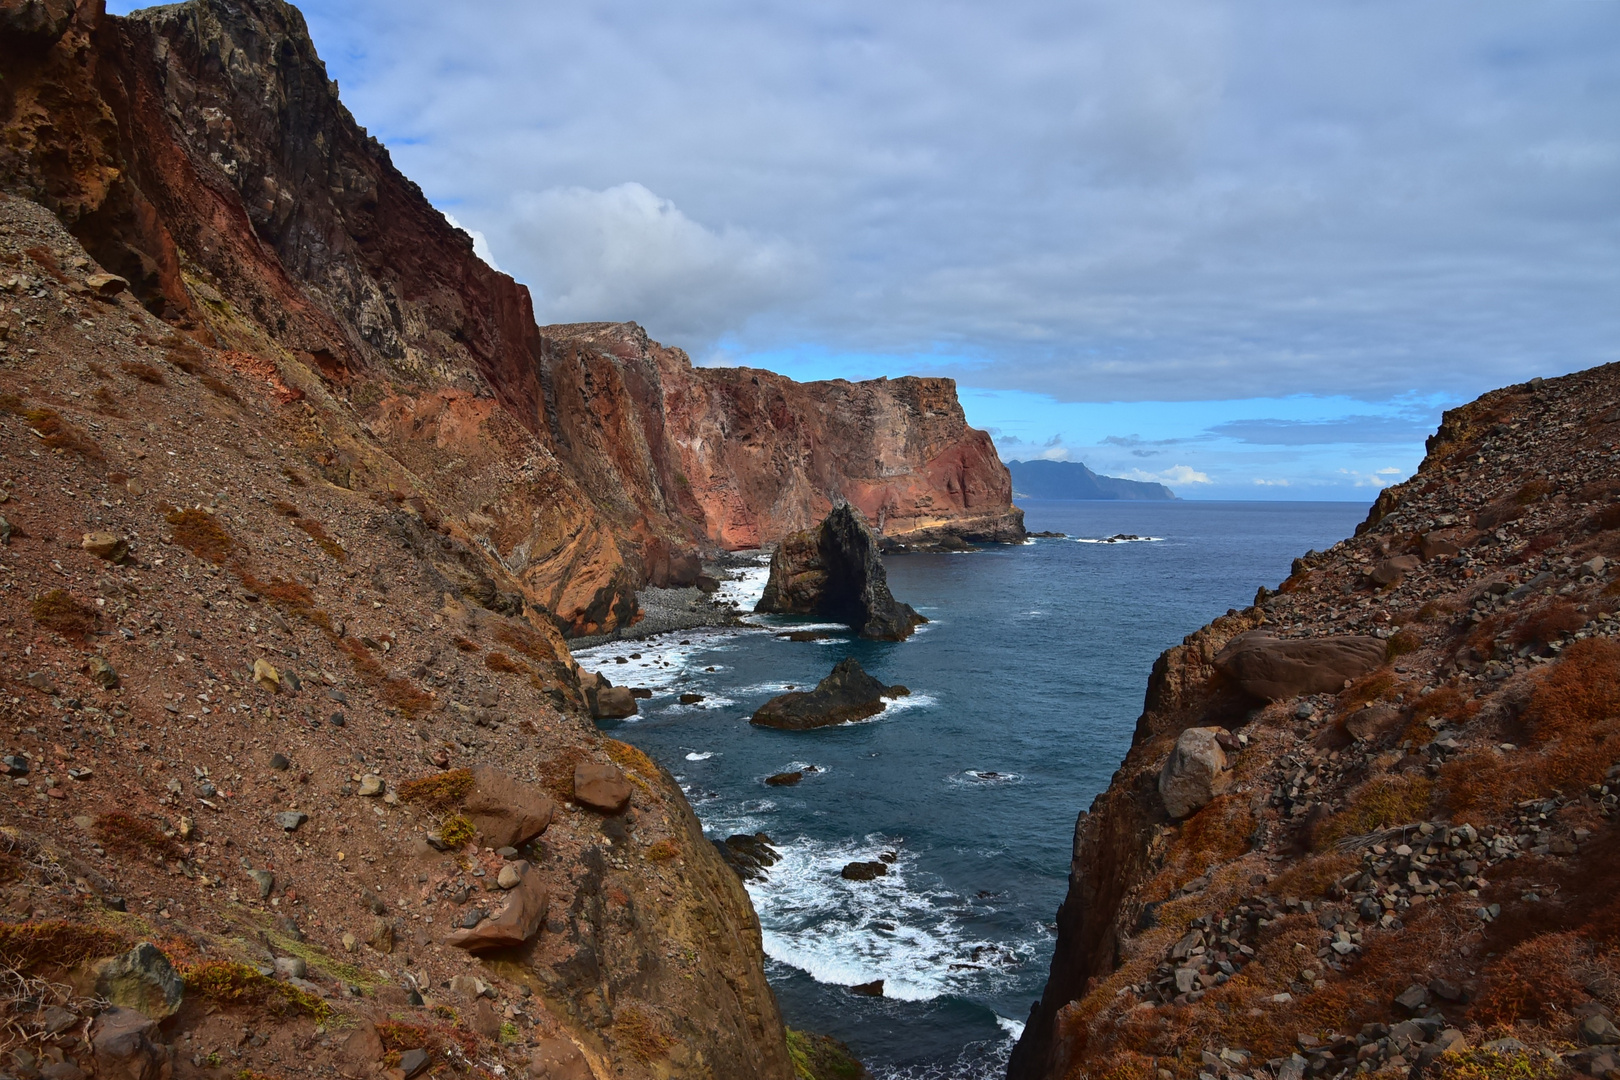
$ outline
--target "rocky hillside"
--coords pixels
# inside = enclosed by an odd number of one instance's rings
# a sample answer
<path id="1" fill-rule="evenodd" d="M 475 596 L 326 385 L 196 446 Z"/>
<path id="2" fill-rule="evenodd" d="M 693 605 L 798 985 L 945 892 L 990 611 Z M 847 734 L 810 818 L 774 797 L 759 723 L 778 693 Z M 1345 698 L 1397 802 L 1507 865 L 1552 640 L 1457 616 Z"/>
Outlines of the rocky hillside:
<path id="1" fill-rule="evenodd" d="M 1297 560 L 1289 579 L 1169 649 L 1155 665 L 1131 750 L 1109 788 L 1079 820 L 1051 978 L 1009 1067 L 1012 1078 L 1333 1077 L 1362 1072 L 1459 1077 L 1620 1076 L 1620 836 L 1614 817 L 1620 785 L 1620 512 L 1620 365 L 1499 390 L 1446 415 L 1416 476 L 1382 493 L 1356 537 Z"/>
<path id="2" fill-rule="evenodd" d="M 395 483 L 372 460 L 383 453 L 412 475 L 411 491 L 507 567 L 528 599 L 549 611 L 566 635 L 605 632 L 634 618 L 636 586 L 692 582 L 700 548 L 753 546 L 815 523 L 840 497 L 856 504 L 885 532 L 909 539 L 1017 539 L 1023 535 L 1008 476 L 984 433 L 967 428 L 949 379 L 801 384 L 759 370 L 695 370 L 683 352 L 656 345 L 634 324 L 537 328 L 527 290 L 474 257 L 469 236 L 450 226 L 343 107 L 296 9 L 278 0 L 197 1 L 106 18 L 95 0 L 1 1 L 0 185 L 55 212 L 101 268 L 125 278 L 143 307 L 204 343 L 257 359 L 292 384 L 318 383 L 322 399 L 361 431 L 353 445 L 333 438 L 322 476 L 360 491 Z M 319 407 L 316 423 L 340 427 Z"/>

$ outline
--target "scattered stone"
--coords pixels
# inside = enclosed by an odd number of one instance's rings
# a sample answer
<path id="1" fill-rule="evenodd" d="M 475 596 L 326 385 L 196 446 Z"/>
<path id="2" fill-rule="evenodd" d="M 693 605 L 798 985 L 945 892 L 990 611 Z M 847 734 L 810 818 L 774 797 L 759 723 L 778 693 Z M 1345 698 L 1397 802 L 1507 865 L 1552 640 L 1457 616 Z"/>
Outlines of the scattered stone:
<path id="1" fill-rule="evenodd" d="M 363 797 L 377 797 L 382 795 L 386 789 L 386 784 L 382 777 L 373 773 L 367 773 L 362 776 L 356 794 Z"/>
<path id="2" fill-rule="evenodd" d="M 155 1021 L 161 1021 L 178 1011 L 184 998 L 184 984 L 163 952 L 150 943 L 141 943 L 127 953 L 101 962 L 96 969 L 96 992 L 115 1005 L 135 1010 Z"/>
<path id="3" fill-rule="evenodd" d="M 117 688 L 120 684 L 120 676 L 113 666 L 103 657 L 98 655 L 91 655 L 87 662 L 87 666 L 89 677 L 96 685 L 108 690 Z"/>
<path id="4" fill-rule="evenodd" d="M 1416 569 L 1420 564 L 1419 557 L 1410 555 L 1405 555 L 1385 559 L 1375 564 L 1368 576 L 1373 583 L 1380 586 L 1388 586 L 1400 581 L 1408 573 Z"/>
<path id="5" fill-rule="evenodd" d="M 1427 1007 L 1430 999 L 1428 990 L 1422 986 L 1414 984 L 1395 997 L 1394 1004 L 1409 1015 L 1418 1015 Z"/>
<path id="6" fill-rule="evenodd" d="M 780 542 L 772 558 L 769 579 L 755 612 L 812 616 L 845 623 L 864 637 L 885 640 L 902 640 L 910 636 L 916 626 L 927 621 L 912 608 L 896 600 L 889 590 L 876 536 L 859 510 L 847 503 L 834 508 L 817 528 L 789 535 Z"/>
<path id="7" fill-rule="evenodd" d="M 403 1073 L 406 1080 L 412 1080 L 426 1069 L 430 1063 L 431 1058 L 427 1049 L 417 1048 L 402 1051 L 400 1059 L 400 1069 Z"/>
<path id="8" fill-rule="evenodd" d="M 627 687 L 601 686 L 590 697 L 593 719 L 622 719 L 637 715 L 638 709 L 635 698 Z"/>
<path id="9" fill-rule="evenodd" d="M 605 814 L 620 814 L 627 808 L 631 797 L 631 785 L 619 768 L 613 765 L 582 761 L 576 767 L 574 773 L 574 791 L 576 801 L 589 808 Z"/>
<path id="10" fill-rule="evenodd" d="M 357 951 L 359 944 L 358 938 L 352 932 L 346 932 L 342 935 L 341 942 L 345 951 L 352 953 Z"/>
<path id="11" fill-rule="evenodd" d="M 1599 1014 L 1594 1014 L 1583 1018 L 1578 1028 L 1578 1036 L 1581 1043 L 1590 1046 L 1602 1046 L 1620 1045 L 1620 1030 L 1610 1020 Z"/>
<path id="12" fill-rule="evenodd" d="M 308 815 L 301 811 L 286 811 L 275 814 L 274 819 L 277 825 L 287 832 L 295 831 L 308 820 Z"/>
<path id="13" fill-rule="evenodd" d="M 773 847 L 769 836 L 763 832 L 754 834 L 735 834 L 723 841 L 717 840 L 712 842 L 724 861 L 745 881 L 763 881 L 767 879 L 766 869 L 779 860 L 779 855 Z"/>
<path id="14" fill-rule="evenodd" d="M 99 300 L 111 300 L 123 292 L 129 287 L 129 283 L 124 277 L 104 272 L 99 272 L 88 275 L 85 279 L 85 285 Z"/>
<path id="15" fill-rule="evenodd" d="M 275 876 L 271 872 L 260 869 L 249 871 L 248 876 L 253 880 L 257 887 L 260 900 L 269 898 L 275 883 Z"/>
<path id="16" fill-rule="evenodd" d="M 127 541 L 110 532 L 92 532 L 84 534 L 81 543 L 82 549 L 94 556 L 115 563 L 121 563 L 127 560 L 129 549 Z"/>
<path id="17" fill-rule="evenodd" d="M 281 678 L 276 668 L 265 659 L 261 658 L 255 660 L 252 671 L 253 681 L 262 688 L 274 694 L 279 694 L 281 686 Z"/>
<path id="18" fill-rule="evenodd" d="M 505 863 L 501 868 L 497 877 L 497 885 L 504 890 L 511 890 L 521 883 L 524 874 L 529 872 L 530 866 L 526 861 L 519 860 Z"/>
<path id="19" fill-rule="evenodd" d="M 98 1015 L 91 1029 L 91 1051 L 98 1080 L 158 1080 L 169 1063 L 167 1054 L 155 1042 L 157 1022 L 135 1009 L 114 1005 Z"/>
<path id="20" fill-rule="evenodd" d="M 303 979 L 307 977 L 307 963 L 303 958 L 295 956 L 284 956 L 274 958 L 273 965 L 275 974 L 280 977 L 290 979 Z"/>
<path id="21" fill-rule="evenodd" d="M 786 730 L 804 730 L 856 721 L 878 714 L 886 707 L 885 699 L 903 696 L 910 692 L 903 686 L 886 686 L 865 672 L 855 659 L 847 658 L 835 666 L 831 673 L 811 691 L 795 691 L 772 698 L 753 714 L 750 722 L 755 725 Z"/>
<path id="22" fill-rule="evenodd" d="M 1216 737 L 1224 729 L 1200 727 L 1186 729 L 1179 737 L 1159 775 L 1158 789 L 1168 814 L 1175 819 L 1183 818 L 1206 805 L 1230 786 L 1232 776 L 1227 767 L 1227 758 Z"/>
<path id="23" fill-rule="evenodd" d="M 385 917 L 379 916 L 373 920 L 371 932 L 366 943 L 373 949 L 380 953 L 389 954 L 393 952 L 396 944 L 396 934 L 393 922 Z"/>
<path id="24" fill-rule="evenodd" d="M 274 770 L 281 771 L 289 770 L 291 762 L 284 754 L 278 753 L 274 753 L 271 757 L 269 763 L 269 767 Z"/>
<path id="25" fill-rule="evenodd" d="M 704 700 L 704 695 L 699 693 L 693 693 L 689 692 L 680 694 L 678 698 L 679 703 L 683 705 L 690 705 L 699 703 Z"/>

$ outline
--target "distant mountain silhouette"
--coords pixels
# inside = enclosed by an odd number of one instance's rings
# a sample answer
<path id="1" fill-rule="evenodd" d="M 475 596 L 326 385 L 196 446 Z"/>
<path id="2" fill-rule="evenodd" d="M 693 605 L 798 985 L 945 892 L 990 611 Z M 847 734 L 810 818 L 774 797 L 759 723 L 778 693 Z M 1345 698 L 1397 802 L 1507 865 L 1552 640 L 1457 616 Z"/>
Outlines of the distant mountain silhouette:
<path id="1" fill-rule="evenodd" d="M 1136 481 L 1098 475 L 1081 462 L 1041 460 L 1024 461 L 1012 460 L 1005 463 L 1011 473 L 1015 497 L 1066 500 L 1170 500 L 1178 498 L 1167 486 L 1157 483 Z"/>

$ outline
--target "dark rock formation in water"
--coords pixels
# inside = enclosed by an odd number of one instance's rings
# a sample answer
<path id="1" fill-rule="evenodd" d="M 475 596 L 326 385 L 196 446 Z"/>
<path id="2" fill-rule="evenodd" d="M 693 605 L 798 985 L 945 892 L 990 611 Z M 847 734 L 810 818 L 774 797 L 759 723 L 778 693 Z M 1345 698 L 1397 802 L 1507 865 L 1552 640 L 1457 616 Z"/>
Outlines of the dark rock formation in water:
<path id="1" fill-rule="evenodd" d="M 876 537 L 860 511 L 847 503 L 832 510 L 817 528 L 785 536 L 773 556 L 767 585 L 755 612 L 814 616 L 848 624 L 863 637 L 885 640 L 904 640 L 917 625 L 927 621 L 908 605 L 896 600 L 890 592 Z"/>
<path id="2" fill-rule="evenodd" d="M 752 724 L 787 730 L 803 730 L 849 722 L 876 715 L 885 707 L 884 699 L 904 696 L 910 692 L 903 686 L 886 686 L 871 676 L 852 658 L 846 658 L 812 691 L 791 692 L 768 700 L 751 718 Z"/>

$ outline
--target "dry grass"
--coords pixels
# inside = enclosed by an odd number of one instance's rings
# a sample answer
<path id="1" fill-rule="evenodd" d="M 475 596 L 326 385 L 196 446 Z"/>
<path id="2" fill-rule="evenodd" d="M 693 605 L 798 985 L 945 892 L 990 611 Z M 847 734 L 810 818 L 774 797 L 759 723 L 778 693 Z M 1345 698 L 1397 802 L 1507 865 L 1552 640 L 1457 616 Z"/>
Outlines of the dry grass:
<path id="1" fill-rule="evenodd" d="M 1379 669 L 1364 676 L 1342 692 L 1338 698 L 1341 712 L 1348 712 L 1360 708 L 1369 703 L 1393 696 L 1398 685 L 1398 680 L 1392 671 Z"/>
<path id="2" fill-rule="evenodd" d="M 1521 647 L 1528 644 L 1540 647 L 1560 640 L 1564 635 L 1581 629 L 1587 621 L 1586 617 L 1577 611 L 1574 604 L 1567 600 L 1560 599 L 1551 602 L 1529 613 L 1516 624 L 1509 637 L 1514 646 Z"/>
<path id="3" fill-rule="evenodd" d="M 234 404 L 239 405 L 243 404 L 243 400 L 240 394 L 232 387 L 220 379 L 210 374 L 202 374 L 200 378 L 201 383 L 214 394 Z"/>
<path id="4" fill-rule="evenodd" d="M 1419 697 L 1412 708 L 1413 725 L 1422 724 L 1433 717 L 1458 725 L 1464 725 L 1478 713 L 1480 706 L 1478 702 L 1464 696 L 1455 686 L 1447 685 L 1438 688 L 1429 694 Z"/>
<path id="5" fill-rule="evenodd" d="M 1416 651 L 1422 647 L 1423 643 L 1422 637 L 1412 627 L 1405 627 L 1387 640 L 1386 657 L 1391 660 Z"/>
<path id="6" fill-rule="evenodd" d="M 152 365 L 136 361 L 124 361 L 119 364 L 120 370 L 134 378 L 149 385 L 166 386 L 167 382 L 162 372 Z"/>
<path id="7" fill-rule="evenodd" d="M 1573 974 L 1588 958 L 1590 949 L 1577 933 L 1541 934 L 1520 944 L 1495 961 L 1489 969 L 1487 987 L 1472 1009 L 1472 1017 L 1483 1026 L 1510 1025 L 1521 1019 L 1555 1020 L 1588 997 Z"/>
<path id="8" fill-rule="evenodd" d="M 461 635 L 455 635 L 452 640 L 455 647 L 460 651 L 470 653 L 479 651 L 480 646 L 471 640 Z"/>
<path id="9" fill-rule="evenodd" d="M 473 788 L 473 775 L 470 769 L 456 769 L 407 781 L 398 787 L 397 794 L 402 801 L 435 809 L 448 809 L 460 803 Z"/>
<path id="10" fill-rule="evenodd" d="M 93 832 L 106 850 L 126 855 L 174 857 L 180 853 L 176 844 L 152 823 L 125 811 L 113 811 L 99 815 L 94 821 Z"/>
<path id="11" fill-rule="evenodd" d="M 544 638 L 528 627 L 510 623 L 502 623 L 495 628 L 494 636 L 500 642 L 510 647 L 516 652 L 538 662 L 547 663 L 556 658 L 554 652 Z"/>
<path id="12" fill-rule="evenodd" d="M 1533 480 L 1524 484 L 1514 493 L 1513 500 L 1517 506 L 1527 506 L 1547 496 L 1552 490 L 1552 485 L 1546 480 Z"/>
<path id="13" fill-rule="evenodd" d="M 120 954 L 129 948 L 130 943 L 118 933 L 108 929 L 76 922 L 49 920 L 14 923 L 0 923 L 0 963 L 25 975 L 44 968 L 68 967 L 89 958 Z"/>
<path id="14" fill-rule="evenodd" d="M 339 562 L 345 562 L 348 557 L 347 552 L 337 540 L 329 535 L 317 521 L 307 517 L 298 517 L 293 524 L 310 536 L 322 550 Z"/>
<path id="15" fill-rule="evenodd" d="M 103 415 L 120 418 L 125 416 L 116 397 L 107 386 L 98 386 L 92 393 L 91 397 L 95 403 L 96 411 Z"/>
<path id="16" fill-rule="evenodd" d="M 1315 845 L 1318 850 L 1324 850 L 1343 839 L 1422 820 L 1426 814 L 1434 793 L 1434 785 L 1428 778 L 1421 776 L 1378 776 L 1363 784 L 1350 795 L 1345 809 L 1326 821 L 1316 832 Z"/>
<path id="17" fill-rule="evenodd" d="M 173 529 L 173 542 L 200 558 L 218 565 L 223 565 L 241 545 L 223 528 L 213 516 L 200 509 L 189 508 L 167 514 L 167 520 Z"/>
<path id="18" fill-rule="evenodd" d="M 31 429 L 47 447 L 74 452 L 91 461 L 104 461 L 104 453 L 92 437 L 63 418 L 55 410 L 47 408 L 24 409 L 21 414 L 30 425 Z"/>
<path id="19" fill-rule="evenodd" d="M 34 622 L 43 628 L 56 632 L 67 638 L 82 639 L 96 627 L 97 617 L 95 610 L 81 603 L 65 590 L 54 588 L 31 601 L 30 612 Z"/>
<path id="20" fill-rule="evenodd" d="M 1177 853 L 1185 852 L 1198 864 L 1195 868 L 1200 870 L 1236 859 L 1248 851 L 1257 821 L 1246 800 L 1228 794 L 1216 798 L 1184 823 L 1172 850 Z"/>
<path id="21" fill-rule="evenodd" d="M 633 1004 L 627 1004 L 615 1010 L 613 1033 L 617 1042 L 636 1058 L 645 1063 L 664 1056 L 671 1045 L 671 1041 L 654 1017 L 644 1009 Z"/>
<path id="22" fill-rule="evenodd" d="M 1497 1052 L 1480 1048 L 1460 1053 L 1451 1052 L 1440 1056 L 1425 1074 L 1435 1080 L 1563 1080 L 1571 1075 L 1561 1063 L 1534 1051 L 1512 1052 Z"/>
<path id="23" fill-rule="evenodd" d="M 287 983 L 262 975 L 253 968 L 241 963 L 225 960 L 211 960 L 181 969 L 187 990 L 223 1006 L 245 1006 L 265 1009 L 276 1015 L 306 1015 L 318 1020 L 325 1020 L 331 1013 L 330 1006 L 319 998 Z"/>
<path id="24" fill-rule="evenodd" d="M 645 855 L 648 860 L 657 863 L 665 862 L 675 858 L 679 855 L 679 848 L 671 839 L 662 839 L 654 843 L 647 848 Z"/>
<path id="25" fill-rule="evenodd" d="M 404 1050 L 419 1048 L 426 1049 L 439 1062 L 453 1066 L 464 1066 L 469 1059 L 475 1059 L 479 1052 L 478 1038 L 473 1033 L 438 1024 L 431 1025 L 407 1023 L 394 1020 L 376 1022 L 376 1029 L 385 1051 L 392 1055 Z"/>
<path id="26" fill-rule="evenodd" d="M 519 674 L 528 673 L 530 669 L 525 665 L 498 651 L 493 651 L 485 656 L 485 665 L 489 670 L 501 673 L 510 673 Z"/>
<path id="27" fill-rule="evenodd" d="M 435 705 L 435 699 L 433 695 L 420 689 L 408 680 L 400 677 L 388 677 L 377 689 L 379 699 L 386 705 L 409 717 L 413 717 L 432 710 Z"/>

